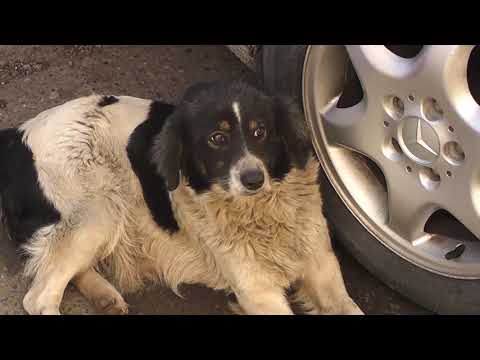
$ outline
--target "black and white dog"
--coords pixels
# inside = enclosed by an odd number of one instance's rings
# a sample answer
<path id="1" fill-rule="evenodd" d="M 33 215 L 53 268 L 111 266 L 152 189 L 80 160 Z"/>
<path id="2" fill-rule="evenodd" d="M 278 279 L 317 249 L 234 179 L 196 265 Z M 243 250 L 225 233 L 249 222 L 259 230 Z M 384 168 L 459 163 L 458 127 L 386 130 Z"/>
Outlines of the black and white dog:
<path id="1" fill-rule="evenodd" d="M 228 83 L 215 82 L 195 85 L 188 90 L 178 106 L 126 96 L 92 96 L 80 98 L 43 112 L 17 129 L 8 129 L 0 131 L 0 191 L 5 225 L 11 238 L 18 243 L 26 256 L 25 275 L 32 278 L 32 284 L 22 303 L 29 314 L 58 314 L 65 287 L 70 281 L 91 301 L 104 312 L 114 314 L 127 313 L 127 306 L 119 292 L 136 291 L 147 281 L 161 281 L 176 291 L 179 284 L 201 283 L 209 287 L 234 292 L 238 301 L 235 308 L 243 314 L 292 314 L 286 294 L 286 288 L 295 287 L 296 297 L 311 313 L 334 314 L 363 314 L 347 293 L 336 257 L 332 250 L 326 222 L 323 216 L 318 180 L 319 165 L 312 151 L 308 131 L 300 110 L 288 99 L 268 96 L 261 91 L 241 82 Z"/>

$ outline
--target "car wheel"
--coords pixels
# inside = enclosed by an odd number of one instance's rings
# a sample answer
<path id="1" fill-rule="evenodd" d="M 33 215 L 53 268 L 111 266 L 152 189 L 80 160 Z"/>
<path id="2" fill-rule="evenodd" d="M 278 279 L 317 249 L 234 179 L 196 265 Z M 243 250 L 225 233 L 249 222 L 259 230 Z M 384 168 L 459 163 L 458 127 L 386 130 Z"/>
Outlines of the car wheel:
<path id="1" fill-rule="evenodd" d="M 381 46 L 265 45 L 262 49 L 262 71 L 266 88 L 273 92 L 287 94 L 296 98 L 303 108 L 317 154 L 324 170 L 322 181 L 325 211 L 338 239 L 363 266 L 392 288 L 429 310 L 444 314 L 480 313 L 480 167 L 476 158 L 480 152 L 480 114 L 479 97 L 480 51 L 478 46 Z"/>

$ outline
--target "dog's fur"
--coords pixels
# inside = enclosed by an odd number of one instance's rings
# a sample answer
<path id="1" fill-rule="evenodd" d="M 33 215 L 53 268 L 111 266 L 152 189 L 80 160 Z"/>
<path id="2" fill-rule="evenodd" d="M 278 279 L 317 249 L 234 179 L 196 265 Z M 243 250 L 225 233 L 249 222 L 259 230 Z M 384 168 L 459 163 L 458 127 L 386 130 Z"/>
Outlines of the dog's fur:
<path id="1" fill-rule="evenodd" d="M 190 88 L 177 107 L 164 103 L 123 96 L 91 96 L 77 99 L 41 113 L 18 128 L 0 131 L 0 187 L 5 223 L 10 235 L 21 247 L 26 255 L 25 274 L 34 280 L 24 299 L 24 307 L 29 314 L 58 314 L 64 290 L 71 280 L 87 298 L 107 313 L 126 313 L 127 306 L 118 292 L 103 276 L 110 278 L 121 293 L 140 289 L 146 280 L 161 281 L 177 292 L 180 284 L 202 283 L 212 288 L 231 291 L 237 296 L 239 312 L 250 314 L 292 314 L 284 291 L 295 284 L 296 299 L 314 313 L 361 314 L 360 310 L 347 294 L 337 260 L 332 250 L 326 222 L 323 216 L 318 180 L 319 165 L 312 151 L 307 129 L 300 110 L 288 99 L 269 96 L 243 83 L 203 83 Z M 245 187 L 248 175 L 251 187 Z"/>

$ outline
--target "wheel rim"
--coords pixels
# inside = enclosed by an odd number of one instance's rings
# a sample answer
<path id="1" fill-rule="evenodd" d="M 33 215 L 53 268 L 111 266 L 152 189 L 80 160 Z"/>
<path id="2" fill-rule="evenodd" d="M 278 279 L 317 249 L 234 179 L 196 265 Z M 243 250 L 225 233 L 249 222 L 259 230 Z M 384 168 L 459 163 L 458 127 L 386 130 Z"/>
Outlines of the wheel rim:
<path id="1" fill-rule="evenodd" d="M 471 93 L 467 81 L 467 66 L 474 46 L 426 46 L 413 58 L 405 59 L 388 50 L 385 46 L 369 45 L 349 46 L 309 46 L 306 54 L 303 77 L 303 94 L 305 114 L 312 134 L 314 146 L 327 177 L 349 210 L 377 240 L 401 257 L 422 268 L 438 274 L 454 278 L 473 279 L 480 278 L 480 180 L 480 164 L 475 163 L 475 156 L 480 153 L 480 108 Z M 424 227 L 438 210 L 444 210 L 455 217 L 476 238 L 470 242 L 462 235 L 454 236 L 427 232 Z M 363 90 L 363 98 L 355 105 L 345 108 L 337 107 L 343 88 L 349 58 Z M 384 182 L 374 172 L 370 163 L 383 174 Z"/>

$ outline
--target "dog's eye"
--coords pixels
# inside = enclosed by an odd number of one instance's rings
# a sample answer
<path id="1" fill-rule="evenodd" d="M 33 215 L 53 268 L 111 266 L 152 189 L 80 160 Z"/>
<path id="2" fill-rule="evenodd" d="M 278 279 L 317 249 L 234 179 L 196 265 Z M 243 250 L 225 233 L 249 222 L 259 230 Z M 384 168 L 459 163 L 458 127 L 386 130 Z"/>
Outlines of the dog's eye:
<path id="1" fill-rule="evenodd" d="M 265 137 L 266 133 L 266 129 L 263 127 L 259 127 L 255 130 L 254 135 L 254 137 L 258 139 L 263 139 Z"/>
<path id="2" fill-rule="evenodd" d="M 227 142 L 227 138 L 223 133 L 217 132 L 210 136 L 210 142 L 215 145 L 218 146 L 224 145 Z"/>

